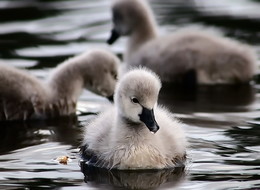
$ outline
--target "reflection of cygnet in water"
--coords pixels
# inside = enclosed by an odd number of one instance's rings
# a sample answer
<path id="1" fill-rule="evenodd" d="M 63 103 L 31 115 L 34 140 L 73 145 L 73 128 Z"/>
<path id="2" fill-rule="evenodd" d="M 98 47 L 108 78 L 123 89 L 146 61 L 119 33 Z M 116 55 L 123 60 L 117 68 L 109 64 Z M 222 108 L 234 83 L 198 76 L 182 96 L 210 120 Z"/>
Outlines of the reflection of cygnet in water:
<path id="1" fill-rule="evenodd" d="M 154 170 L 114 170 L 110 170 L 93 167 L 87 165 L 82 162 L 81 165 L 81 170 L 85 177 L 85 182 L 90 186 L 98 186 L 100 183 L 104 188 L 104 184 L 108 190 L 110 186 L 115 187 L 131 189 L 153 189 L 159 187 L 165 187 L 172 188 L 178 185 L 181 181 L 185 179 L 186 175 L 185 168 L 183 167 L 178 167 L 170 169 Z"/>
<path id="2" fill-rule="evenodd" d="M 112 169 L 112 168 L 121 169 L 153 169 L 172 168 L 183 164 L 186 157 L 186 139 L 182 128 L 182 124 L 171 115 L 168 111 L 157 105 L 158 96 L 161 86 L 161 82 L 156 74 L 145 69 L 135 69 L 124 75 L 118 83 L 115 92 L 115 105 L 102 114 L 86 127 L 83 145 L 81 149 L 81 153 L 83 158 L 87 159 L 89 164 L 98 167 Z"/>
<path id="3" fill-rule="evenodd" d="M 58 142 L 62 144 L 70 145 L 76 147 L 78 146 L 78 140 L 77 138 L 81 129 L 78 126 L 78 121 L 76 117 L 63 117 L 61 118 L 55 118 L 55 120 L 39 120 L 28 122 L 12 121 L 14 122 L 1 122 L 0 126 L 0 155 L 27 147 L 29 147 L 37 145 L 49 146 L 48 143 L 53 142 Z M 47 143 L 47 145 L 42 144 Z M 54 150 L 54 155 L 56 154 Z"/>
<path id="4" fill-rule="evenodd" d="M 158 74 L 163 82 L 188 82 L 202 84 L 224 84 L 245 83 L 251 80 L 256 71 L 256 55 L 250 47 L 237 41 L 227 38 L 209 31 L 208 32 L 196 29 L 187 28 L 171 34 L 159 37 L 157 33 L 157 26 L 151 10 L 145 0 L 115 0 L 112 6 L 113 20 L 114 25 L 111 36 L 107 43 L 113 44 L 119 36 L 129 36 L 125 58 L 125 70 L 141 65 L 149 68 Z"/>
<path id="5" fill-rule="evenodd" d="M 77 100 L 84 87 L 95 93 L 107 97 L 113 95 L 117 79 L 117 71 L 119 60 L 116 56 L 104 50 L 91 50 L 89 51 L 69 59 L 54 69 L 46 84 L 25 71 L 4 65 L 0 65 L 0 120 L 17 120 L 40 119 L 50 118 L 75 114 Z"/>
<path id="6" fill-rule="evenodd" d="M 207 85 L 202 85 L 195 88 L 187 88 L 183 86 L 164 83 L 162 88 L 160 92 L 159 101 L 160 104 L 166 105 L 169 110 L 180 113 L 205 112 L 211 113 L 214 112 L 243 112 L 247 110 L 251 109 L 249 105 L 253 103 L 255 99 L 256 89 L 251 84 L 235 85 L 213 85 L 215 86 Z"/>

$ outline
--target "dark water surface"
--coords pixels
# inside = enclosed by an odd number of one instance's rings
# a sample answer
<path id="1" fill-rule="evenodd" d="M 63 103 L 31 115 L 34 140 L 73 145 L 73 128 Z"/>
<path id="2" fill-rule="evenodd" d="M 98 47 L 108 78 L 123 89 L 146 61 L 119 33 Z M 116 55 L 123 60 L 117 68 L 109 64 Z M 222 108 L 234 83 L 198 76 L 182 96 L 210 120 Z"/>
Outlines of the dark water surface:
<path id="1" fill-rule="evenodd" d="M 81 172 L 78 150 L 82 133 L 82 127 L 95 117 L 95 113 L 102 111 L 110 102 L 85 90 L 78 104 L 78 118 L 63 119 L 53 121 L 31 122 L 26 123 L 14 122 L 0 123 L 0 189 L 128 189 L 260 189 L 260 79 L 258 75 L 252 85 L 227 87 L 219 86 L 209 88 L 200 87 L 191 91 L 164 84 L 160 97 L 160 103 L 165 105 L 183 121 L 190 144 L 188 151 L 188 162 L 186 168 L 178 168 L 174 170 L 131 172 L 108 171 L 82 167 L 85 175 Z M 47 0 L 0 0 L 0 62 L 12 65 L 16 67 L 29 69 L 33 75 L 44 79 L 51 68 L 71 56 L 93 47 L 108 47 L 121 57 L 125 46 L 124 38 L 110 48 L 105 44 L 111 26 L 109 8 L 110 0 L 59 0 L 55 1 Z M 260 2 L 256 0 L 220 0 L 216 1 L 202 0 L 152 0 L 152 5 L 161 28 L 161 32 L 173 31 L 181 27 L 193 25 L 201 27 L 213 27 L 221 31 L 225 35 L 250 44 L 255 47 L 258 53 L 258 61 L 260 56 Z M 58 163 L 55 158 L 66 155 L 70 157 L 68 164 L 64 165 Z"/>

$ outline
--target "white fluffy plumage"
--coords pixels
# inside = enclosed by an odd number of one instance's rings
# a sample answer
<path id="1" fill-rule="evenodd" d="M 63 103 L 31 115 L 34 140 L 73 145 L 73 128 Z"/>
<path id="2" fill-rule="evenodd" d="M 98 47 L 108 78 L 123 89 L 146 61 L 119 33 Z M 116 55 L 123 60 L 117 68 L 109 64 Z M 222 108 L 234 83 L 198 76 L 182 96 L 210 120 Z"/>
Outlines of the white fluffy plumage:
<path id="1" fill-rule="evenodd" d="M 84 139 L 81 151 L 83 158 L 87 159 L 89 164 L 99 167 L 111 169 L 113 168 L 120 169 L 158 169 L 174 167 L 185 161 L 187 144 L 184 132 L 182 128 L 182 124 L 170 113 L 165 109 L 157 105 L 158 94 L 161 87 L 161 83 L 157 75 L 145 69 L 138 68 L 131 71 L 122 77 L 117 85 L 115 92 L 115 104 L 105 112 L 101 114 L 91 123 L 87 126 L 84 135 Z M 154 117 L 156 123 L 160 127 L 154 130 L 154 122 L 150 123 L 146 120 L 150 116 L 145 114 L 145 119 L 142 118 L 144 110 L 150 110 Z"/>

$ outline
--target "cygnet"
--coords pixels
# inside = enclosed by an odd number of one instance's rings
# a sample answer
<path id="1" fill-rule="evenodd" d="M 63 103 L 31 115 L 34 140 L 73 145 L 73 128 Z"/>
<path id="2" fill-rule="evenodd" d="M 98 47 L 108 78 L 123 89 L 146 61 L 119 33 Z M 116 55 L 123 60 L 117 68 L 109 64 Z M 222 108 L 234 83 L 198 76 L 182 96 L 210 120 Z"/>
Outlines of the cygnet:
<path id="1" fill-rule="evenodd" d="M 159 169 L 176 167 L 184 164 L 186 156 L 186 148 L 187 144 L 182 124 L 169 112 L 164 108 L 157 105 L 158 96 L 161 85 L 159 78 L 156 74 L 146 69 L 138 68 L 130 71 L 123 76 L 119 81 L 116 88 L 114 98 L 114 104 L 108 110 L 101 114 L 85 128 L 84 138 L 81 150 L 82 157 L 92 166 L 110 169 L 130 170 L 141 169 Z"/>
<path id="2" fill-rule="evenodd" d="M 141 65 L 151 69 L 158 74 L 163 82 L 189 83 L 210 85 L 219 84 L 228 84 L 247 83 L 251 80 L 257 69 L 256 64 L 256 54 L 252 48 L 239 42 L 208 31 L 204 31 L 192 28 L 186 28 L 174 33 L 163 36 L 158 36 L 157 28 L 158 28 L 151 9 L 145 0 L 115 0 L 112 5 L 113 25 L 111 36 L 108 41 L 109 45 L 113 43 L 121 36 L 129 36 L 125 56 L 125 64 L 122 69 L 123 73 L 134 67 Z"/>
<path id="3" fill-rule="evenodd" d="M 5 64 L 0 64 L 0 120 L 18 120 L 41 119 L 46 119 L 61 116 L 67 116 L 73 114 L 75 114 L 77 101 L 84 88 L 85 88 L 99 95 L 109 97 L 113 95 L 117 79 L 119 59 L 113 54 L 104 50 L 93 49 L 76 56 L 67 60 L 54 69 L 50 76 L 48 78 L 46 83 L 33 76 L 27 71 L 8 66 Z"/>

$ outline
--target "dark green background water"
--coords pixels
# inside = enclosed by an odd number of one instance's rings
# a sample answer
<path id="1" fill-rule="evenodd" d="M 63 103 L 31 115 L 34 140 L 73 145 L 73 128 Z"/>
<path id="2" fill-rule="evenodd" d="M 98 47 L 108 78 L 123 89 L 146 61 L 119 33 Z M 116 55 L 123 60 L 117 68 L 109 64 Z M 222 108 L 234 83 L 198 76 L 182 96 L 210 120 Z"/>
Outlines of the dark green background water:
<path id="1" fill-rule="evenodd" d="M 0 189 L 124 189 L 128 188 L 185 189 L 260 189 L 260 94 L 259 77 L 255 78 L 256 83 L 248 86 L 224 88 L 220 86 L 212 88 L 201 87 L 192 92 L 164 85 L 160 97 L 160 102 L 170 109 L 184 122 L 190 144 L 188 151 L 189 158 L 185 170 L 138 173 L 95 171 L 88 173 L 88 177 L 84 177 L 79 165 L 78 147 L 80 143 L 82 126 L 89 122 L 96 115 L 92 114 L 103 110 L 109 104 L 106 99 L 97 96 L 87 91 L 83 93 L 78 104 L 78 119 L 29 123 L 0 123 Z M 59 0 L 55 1 L 45 0 L 4 0 L 0 0 L 0 63 L 9 64 L 19 68 L 29 69 L 34 76 L 45 78 L 50 70 L 68 57 L 94 47 L 107 47 L 121 57 L 125 47 L 124 38 L 109 48 L 105 43 L 111 29 L 109 6 L 111 0 Z M 258 61 L 260 56 L 260 2 L 256 0 L 153 0 L 151 2 L 162 33 L 171 32 L 181 27 L 193 25 L 200 27 L 214 27 L 227 36 L 250 44 L 258 51 Z M 54 159 L 64 155 L 70 156 L 71 160 L 67 165 L 58 164 Z"/>

